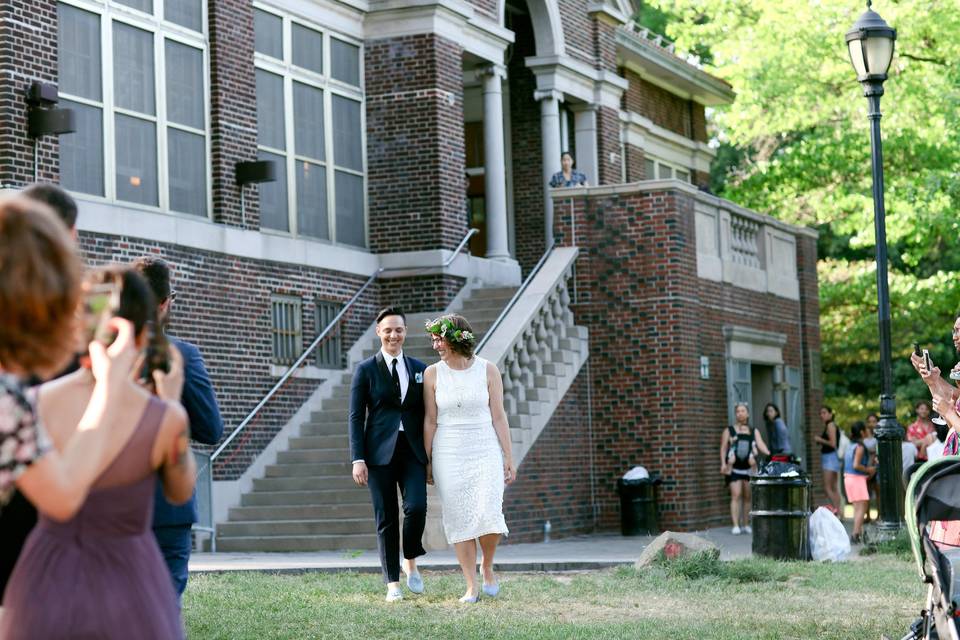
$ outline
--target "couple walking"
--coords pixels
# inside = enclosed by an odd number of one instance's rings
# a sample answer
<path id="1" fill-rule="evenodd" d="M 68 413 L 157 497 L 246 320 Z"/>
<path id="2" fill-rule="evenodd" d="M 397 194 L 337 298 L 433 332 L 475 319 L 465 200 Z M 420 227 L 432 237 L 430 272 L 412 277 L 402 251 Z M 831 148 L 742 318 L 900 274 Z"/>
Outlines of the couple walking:
<path id="1" fill-rule="evenodd" d="M 397 308 L 387 308 L 378 313 L 376 331 L 382 345 L 379 352 L 358 366 L 352 382 L 349 422 L 353 477 L 357 484 L 369 486 L 376 520 L 381 567 L 387 587 L 386 601 L 401 601 L 400 574 L 400 532 L 397 488 L 403 497 L 403 569 L 408 587 L 413 594 L 425 591 L 423 581 L 415 560 L 426 553 L 421 544 L 427 513 L 426 484 L 435 482 L 441 500 L 443 526 L 447 542 L 453 544 L 466 581 L 466 592 L 460 602 L 476 603 L 480 594 L 476 578 L 476 546 L 478 541 L 482 552 L 482 593 L 493 598 L 500 589 L 493 571 L 493 558 L 500 536 L 508 533 L 502 510 L 503 490 L 516 476 L 506 415 L 504 410 L 502 380 L 497 367 L 473 354 L 476 340 L 467 321 L 459 315 L 445 315 L 426 324 L 440 361 L 429 366 L 402 353 L 407 331 L 405 314 Z"/>

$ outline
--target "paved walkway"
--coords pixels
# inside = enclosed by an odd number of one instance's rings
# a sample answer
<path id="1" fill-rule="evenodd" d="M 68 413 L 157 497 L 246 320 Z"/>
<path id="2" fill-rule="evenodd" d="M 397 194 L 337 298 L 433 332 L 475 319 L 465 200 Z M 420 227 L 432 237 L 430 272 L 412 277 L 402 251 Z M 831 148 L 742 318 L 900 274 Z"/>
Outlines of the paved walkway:
<path id="1" fill-rule="evenodd" d="M 546 543 L 506 544 L 497 550 L 496 563 L 499 570 L 524 571 L 566 571 L 601 568 L 633 563 L 654 537 L 626 537 L 608 534 L 559 539 Z M 265 553 L 194 553 L 190 561 L 190 572 L 260 571 L 297 573 L 319 571 L 341 571 L 380 572 L 379 559 L 376 551 L 357 552 Z M 733 536 L 728 527 L 696 532 L 720 546 L 722 560 L 747 557 L 751 556 L 751 537 L 747 535 Z M 452 569 L 458 566 L 452 549 L 430 552 L 420 560 L 419 565 L 426 569 Z"/>

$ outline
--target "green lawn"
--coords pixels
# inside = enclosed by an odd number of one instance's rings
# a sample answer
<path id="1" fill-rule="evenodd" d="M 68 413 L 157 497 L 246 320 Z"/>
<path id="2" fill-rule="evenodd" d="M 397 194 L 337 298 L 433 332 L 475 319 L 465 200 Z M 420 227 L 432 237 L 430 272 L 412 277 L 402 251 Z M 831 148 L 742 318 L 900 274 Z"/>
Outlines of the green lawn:
<path id="1" fill-rule="evenodd" d="M 922 606 L 923 590 L 911 564 L 901 558 L 882 555 L 836 565 L 745 560 L 712 567 L 686 566 L 670 572 L 660 566 L 639 573 L 630 567 L 604 571 L 557 574 L 500 574 L 503 587 L 500 598 L 471 606 L 456 603 L 463 590 L 460 576 L 453 572 L 425 572 L 427 594 L 390 605 L 383 601 L 383 586 L 378 575 L 356 573 L 285 575 L 242 573 L 192 576 L 183 604 L 189 637 L 202 639 L 307 638 L 366 640 L 393 638 L 414 640 L 451 638 L 464 640 L 681 638 L 738 639 L 879 639 L 884 633 L 896 639 L 901 636 Z"/>

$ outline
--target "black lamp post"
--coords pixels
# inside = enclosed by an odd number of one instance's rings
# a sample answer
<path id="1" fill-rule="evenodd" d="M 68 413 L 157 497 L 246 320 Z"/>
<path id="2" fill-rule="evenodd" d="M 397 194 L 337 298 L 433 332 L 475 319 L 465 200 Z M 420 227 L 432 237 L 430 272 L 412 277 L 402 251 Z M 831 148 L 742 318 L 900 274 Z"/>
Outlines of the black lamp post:
<path id="1" fill-rule="evenodd" d="M 894 533 L 903 526 L 904 493 L 902 483 L 902 468 L 901 445 L 903 430 L 896 419 L 892 377 L 891 350 L 891 325 L 887 265 L 882 147 L 880 128 L 880 99 L 883 94 L 883 86 L 893 56 L 896 33 L 871 7 L 872 2 L 867 0 L 867 11 L 862 14 L 846 36 L 851 61 L 868 100 L 868 117 L 870 121 L 870 131 L 876 249 L 881 382 L 880 415 L 877 432 L 879 463 L 879 527 L 881 534 Z"/>

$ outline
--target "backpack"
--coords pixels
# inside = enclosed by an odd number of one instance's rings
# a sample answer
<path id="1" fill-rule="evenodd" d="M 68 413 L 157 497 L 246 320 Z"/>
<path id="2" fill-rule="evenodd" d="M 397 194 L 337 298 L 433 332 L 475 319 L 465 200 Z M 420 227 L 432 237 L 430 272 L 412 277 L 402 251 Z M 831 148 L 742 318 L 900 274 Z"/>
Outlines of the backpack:
<path id="1" fill-rule="evenodd" d="M 735 465 L 742 467 L 749 466 L 749 457 L 753 453 L 754 441 L 754 431 L 751 427 L 750 434 L 738 433 L 733 426 L 727 428 L 730 436 L 730 448 L 728 451 L 733 453 Z"/>

